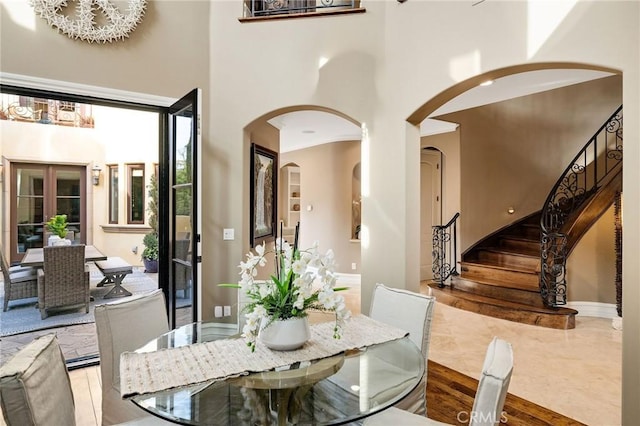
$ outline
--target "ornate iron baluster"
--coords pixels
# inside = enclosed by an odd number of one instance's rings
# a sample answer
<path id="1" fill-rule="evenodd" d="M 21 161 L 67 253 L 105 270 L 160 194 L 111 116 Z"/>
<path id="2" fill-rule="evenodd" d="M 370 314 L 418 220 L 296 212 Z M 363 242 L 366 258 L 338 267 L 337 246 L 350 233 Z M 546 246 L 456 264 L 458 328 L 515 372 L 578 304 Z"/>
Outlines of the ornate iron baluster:
<path id="1" fill-rule="evenodd" d="M 579 209 L 586 200 L 597 191 L 600 185 L 622 160 L 622 152 L 623 140 L 622 136 L 623 120 L 622 106 L 620 106 L 595 134 L 575 157 L 552 189 L 543 206 L 540 224 L 541 228 L 541 260 L 540 293 L 547 306 L 554 307 L 566 304 L 567 283 L 566 277 L 567 235 L 561 231 L 568 216 Z"/>
<path id="2" fill-rule="evenodd" d="M 457 241 L 457 219 L 460 213 L 456 213 L 450 221 L 445 225 L 432 226 L 433 234 L 432 265 L 433 279 L 438 282 L 439 287 L 444 287 L 444 281 L 452 275 L 458 275 L 456 267 Z"/>
<path id="3" fill-rule="evenodd" d="M 340 8 L 347 9 L 352 9 L 356 8 L 355 0 L 322 0 L 318 1 L 304 0 L 245 0 L 245 16 L 249 16 L 253 17 L 293 13 L 308 13 L 321 12 L 325 10 Z"/>

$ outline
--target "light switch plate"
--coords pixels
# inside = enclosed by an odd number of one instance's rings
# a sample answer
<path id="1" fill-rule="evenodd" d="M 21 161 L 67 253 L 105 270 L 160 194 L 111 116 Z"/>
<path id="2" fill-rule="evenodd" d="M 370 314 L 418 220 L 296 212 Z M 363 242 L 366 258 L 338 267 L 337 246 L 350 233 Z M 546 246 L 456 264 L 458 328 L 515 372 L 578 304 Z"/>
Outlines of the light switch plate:
<path id="1" fill-rule="evenodd" d="M 223 240 L 234 240 L 234 229 L 232 228 L 227 228 L 223 229 Z"/>

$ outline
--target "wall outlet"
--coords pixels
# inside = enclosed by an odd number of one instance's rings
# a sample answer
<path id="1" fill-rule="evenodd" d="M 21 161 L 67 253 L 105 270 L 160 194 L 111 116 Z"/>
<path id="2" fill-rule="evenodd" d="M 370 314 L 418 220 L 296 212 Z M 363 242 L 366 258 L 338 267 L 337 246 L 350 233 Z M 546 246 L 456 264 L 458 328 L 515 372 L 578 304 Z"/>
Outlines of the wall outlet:
<path id="1" fill-rule="evenodd" d="M 223 307 L 221 306 L 215 306 L 214 309 L 214 317 L 219 318 L 223 316 Z"/>
<path id="2" fill-rule="evenodd" d="M 358 269 L 357 268 L 357 267 L 356 263 L 352 263 L 351 265 L 351 269 L 354 270 Z"/>
<path id="3" fill-rule="evenodd" d="M 231 316 L 231 306 L 224 306 L 223 312 L 223 316 L 227 317 Z"/>
<path id="4" fill-rule="evenodd" d="M 232 228 L 227 228 L 223 229 L 223 240 L 234 240 L 234 229 Z"/>

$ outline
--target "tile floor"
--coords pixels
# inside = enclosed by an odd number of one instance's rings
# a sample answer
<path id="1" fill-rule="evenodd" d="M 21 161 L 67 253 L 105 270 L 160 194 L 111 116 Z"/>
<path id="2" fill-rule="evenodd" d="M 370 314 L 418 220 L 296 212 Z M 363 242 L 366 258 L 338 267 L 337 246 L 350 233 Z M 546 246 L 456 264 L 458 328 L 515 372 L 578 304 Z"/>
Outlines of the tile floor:
<path id="1" fill-rule="evenodd" d="M 510 322 L 464 311 L 438 303 L 434 312 L 429 353 L 430 359 L 475 378 L 479 376 L 487 345 L 495 335 L 511 342 L 514 348 L 515 364 L 509 392 L 589 425 L 602 426 L 615 426 L 621 424 L 621 332 L 612 328 L 610 320 L 599 318 L 577 317 L 575 330 L 556 330 Z M 63 328 L 55 330 L 67 357 L 82 356 L 88 353 L 96 353 L 94 326 L 90 324 Z M 36 335 L 53 330 L 1 338 L 1 363 Z M 359 312 L 359 289 L 354 289 L 347 293 L 347 303 L 354 313 Z M 428 291 L 425 285 L 422 291 Z"/>

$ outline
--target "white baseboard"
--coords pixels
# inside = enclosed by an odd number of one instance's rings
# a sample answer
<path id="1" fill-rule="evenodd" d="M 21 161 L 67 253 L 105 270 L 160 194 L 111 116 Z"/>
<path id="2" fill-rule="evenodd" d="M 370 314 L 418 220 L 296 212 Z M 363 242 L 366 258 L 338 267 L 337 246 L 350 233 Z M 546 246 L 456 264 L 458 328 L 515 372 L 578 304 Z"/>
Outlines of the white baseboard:
<path id="1" fill-rule="evenodd" d="M 340 285 L 347 285 L 351 287 L 360 286 L 361 282 L 361 275 L 359 274 L 341 273 L 336 273 L 336 277 L 337 279 L 340 283 Z"/>
<path id="2" fill-rule="evenodd" d="M 578 311 L 578 316 L 606 318 L 612 319 L 618 317 L 616 306 L 615 304 L 604 303 L 596 302 L 579 301 L 575 302 L 568 302 L 566 306 L 568 308 L 574 309 Z"/>

